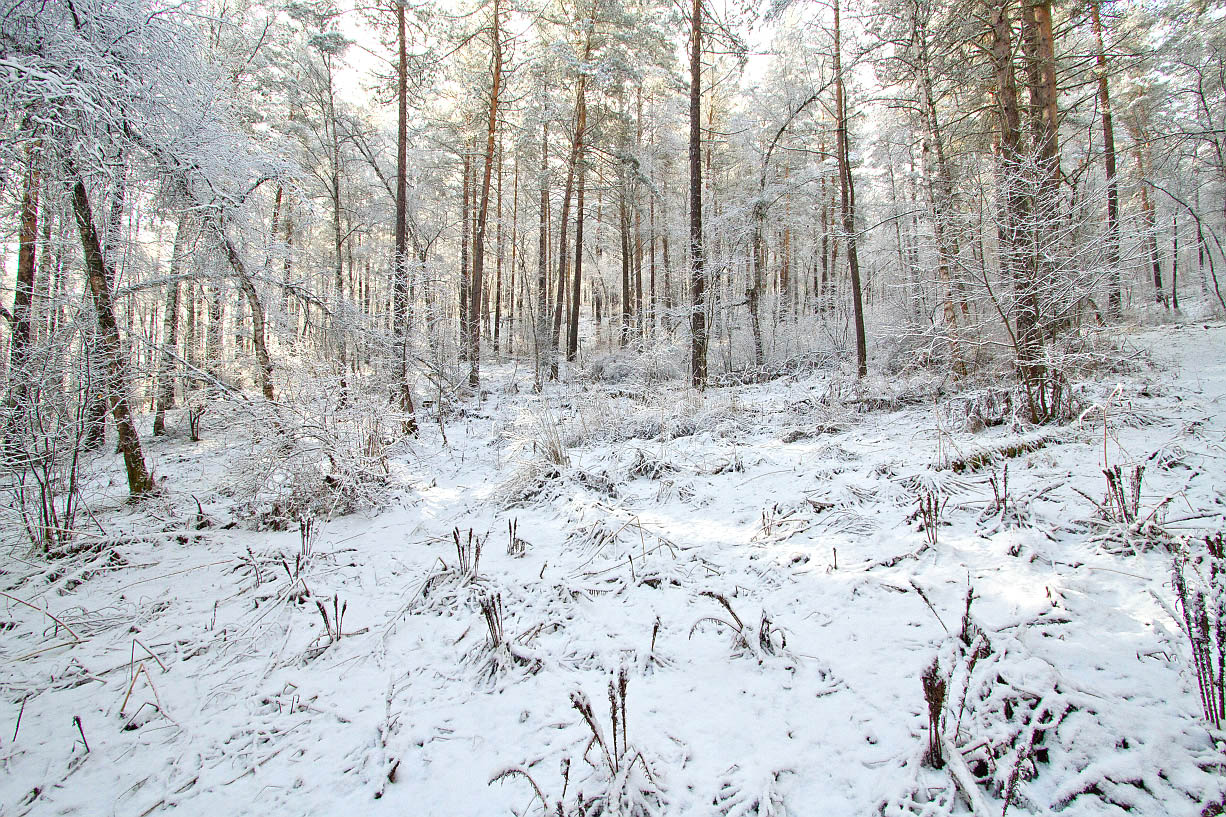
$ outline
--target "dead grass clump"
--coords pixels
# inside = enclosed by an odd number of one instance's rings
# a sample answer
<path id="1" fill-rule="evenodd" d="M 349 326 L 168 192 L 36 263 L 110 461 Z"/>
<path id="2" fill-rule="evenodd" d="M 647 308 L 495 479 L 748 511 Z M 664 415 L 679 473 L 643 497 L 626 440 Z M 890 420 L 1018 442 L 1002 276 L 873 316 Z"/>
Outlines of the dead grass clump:
<path id="1" fill-rule="evenodd" d="M 1095 509 L 1093 516 L 1084 521 L 1095 537 L 1111 552 L 1134 553 L 1157 544 L 1170 544 L 1170 537 L 1162 526 L 1165 522 L 1163 512 L 1176 496 L 1166 496 L 1147 508 L 1142 506 L 1142 485 L 1145 469 L 1144 465 L 1135 465 L 1128 472 L 1116 463 L 1102 470 L 1107 485 L 1104 496 L 1100 501 L 1074 487 L 1076 492 L 1091 502 Z"/>
<path id="2" fill-rule="evenodd" d="M 516 778 L 524 779 L 532 788 L 535 800 L 540 800 L 542 814 L 564 817 L 650 817 L 661 813 L 665 806 L 664 794 L 657 774 L 652 770 L 644 755 L 629 742 L 627 698 L 629 674 L 625 666 L 608 681 L 609 718 L 607 725 L 599 719 L 589 697 L 580 689 L 570 694 L 571 706 L 580 716 L 589 733 L 581 759 L 592 771 L 572 786 L 575 763 L 568 757 L 561 761 L 561 794 L 552 800 L 547 797 L 530 772 L 525 767 L 511 767 L 491 777 L 490 784 Z"/>
<path id="3" fill-rule="evenodd" d="M 743 656 L 754 657 L 761 665 L 767 658 L 783 654 L 786 649 L 786 638 L 783 629 L 774 624 L 766 610 L 761 611 L 760 621 L 756 624 L 746 624 L 735 611 L 724 595 L 710 591 L 703 591 L 700 595 L 713 599 L 721 605 L 728 615 L 727 619 L 716 616 L 705 616 L 696 621 L 691 628 L 689 638 L 703 623 L 712 623 L 727 629 L 732 635 L 733 656 Z"/>
<path id="4" fill-rule="evenodd" d="M 485 644 L 470 657 L 469 661 L 476 666 L 478 679 L 483 683 L 492 684 L 500 677 L 514 670 L 525 670 L 529 675 L 539 672 L 543 665 L 542 659 L 512 639 L 507 638 L 502 597 L 500 593 L 484 593 L 479 600 L 481 614 L 487 630 Z"/>
<path id="5" fill-rule="evenodd" d="M 487 537 L 478 536 L 471 528 L 464 535 L 455 527 L 451 536 L 456 552 L 455 564 L 449 564 L 440 557 L 438 567 L 427 576 L 412 606 L 421 610 L 448 611 L 453 612 L 468 605 L 482 593 L 485 582 L 478 573 L 481 554 Z"/>
<path id="6" fill-rule="evenodd" d="M 652 480 L 658 480 L 677 471 L 677 466 L 641 448 L 635 448 L 630 461 L 626 466 L 626 474 L 629 479 L 646 478 Z"/>
<path id="7" fill-rule="evenodd" d="M 508 532 L 507 555 L 513 558 L 523 558 L 531 546 L 529 542 L 518 536 L 518 519 L 513 520 L 508 520 Z"/>

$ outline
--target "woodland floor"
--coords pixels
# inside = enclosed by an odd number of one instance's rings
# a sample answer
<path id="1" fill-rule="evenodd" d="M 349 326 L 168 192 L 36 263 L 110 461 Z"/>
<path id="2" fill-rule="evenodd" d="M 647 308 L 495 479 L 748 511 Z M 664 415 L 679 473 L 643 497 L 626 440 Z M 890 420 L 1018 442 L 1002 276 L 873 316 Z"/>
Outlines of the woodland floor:
<path id="1" fill-rule="evenodd" d="M 387 500 L 379 510 L 323 520 L 306 555 L 300 531 L 259 532 L 240 522 L 227 483 L 238 460 L 220 428 L 193 444 L 182 434 L 151 443 L 150 453 L 168 491 L 140 508 L 124 505 L 118 459 L 106 456 L 91 509 L 108 532 L 107 546 L 48 563 L 13 544 L 0 563 L 0 815 L 101 814 L 452 815 L 541 814 L 533 786 L 564 810 L 701 815 L 1003 814 L 1067 814 L 1202 815 L 1224 800 L 1223 736 L 1205 729 L 1185 638 L 1172 614 L 1171 547 L 1226 526 L 1226 324 L 1140 330 L 1128 338 L 1136 362 L 1081 387 L 1082 418 L 1058 427 L 961 429 L 959 399 L 875 379 L 858 391 L 823 373 L 696 394 L 667 383 L 658 394 L 604 385 L 532 395 L 511 390 L 512 370 L 491 369 L 492 392 L 443 427 L 428 425 L 393 457 Z M 1137 525 L 1103 519 L 1106 464 L 1145 465 Z M 952 763 L 939 770 L 922 764 L 930 736 L 921 674 L 938 656 L 947 687 L 942 732 Z M 625 724 L 610 725 L 610 678 L 625 677 Z M 503 643 L 494 648 L 480 601 L 499 598 Z M 452 531 L 466 544 L 470 529 L 485 545 L 464 571 Z M 926 531 L 916 503 L 929 494 L 940 504 L 938 528 Z M 333 614 L 343 604 L 342 638 L 330 642 L 317 601 Z M 608 750 L 592 743 L 583 694 Z M 553 443 L 569 460 L 553 466 L 545 455 Z M 507 552 L 512 520 L 524 553 Z M 1007 504 L 994 500 L 1007 464 Z M 198 530 L 196 496 L 212 525 Z"/>

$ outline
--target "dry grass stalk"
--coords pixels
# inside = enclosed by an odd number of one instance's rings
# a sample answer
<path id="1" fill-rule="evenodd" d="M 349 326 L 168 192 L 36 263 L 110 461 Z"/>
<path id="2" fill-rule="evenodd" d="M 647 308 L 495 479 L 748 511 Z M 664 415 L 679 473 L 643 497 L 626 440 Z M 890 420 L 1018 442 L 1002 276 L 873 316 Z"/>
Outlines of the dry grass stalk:
<path id="1" fill-rule="evenodd" d="M 941 674 L 938 660 L 934 658 L 933 663 L 926 668 L 921 677 L 924 695 L 928 708 L 929 732 L 929 745 L 925 761 L 934 768 L 943 768 L 944 762 L 940 732 L 940 724 L 947 688 L 947 682 Z"/>
<path id="2" fill-rule="evenodd" d="M 83 639 L 58 617 L 46 610 L 36 606 L 29 602 L 12 595 L 4 591 L 0 591 L 0 595 L 12 601 L 16 602 L 40 613 L 51 619 L 57 625 L 57 629 L 61 627 L 73 638 L 76 643 L 80 643 Z"/>
<path id="3" fill-rule="evenodd" d="M 1192 558 L 1185 551 L 1176 557 L 1173 570 L 1173 580 L 1182 617 L 1181 624 L 1191 646 L 1192 660 L 1205 720 L 1218 730 L 1226 719 L 1226 542 L 1221 531 L 1205 538 L 1206 553 Z"/>

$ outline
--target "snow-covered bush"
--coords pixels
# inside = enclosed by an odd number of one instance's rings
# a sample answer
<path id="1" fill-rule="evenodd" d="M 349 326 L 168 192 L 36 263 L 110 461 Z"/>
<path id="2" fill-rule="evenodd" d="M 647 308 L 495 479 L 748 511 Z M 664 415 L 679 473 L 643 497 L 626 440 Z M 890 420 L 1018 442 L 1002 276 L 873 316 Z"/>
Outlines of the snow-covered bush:
<path id="1" fill-rule="evenodd" d="M 22 531 L 30 545 L 44 553 L 52 553 L 68 545 L 77 532 L 77 516 L 85 506 L 81 489 L 91 460 L 86 450 L 98 419 L 93 413 L 93 397 L 100 387 L 91 381 L 89 368 L 70 378 L 63 375 L 61 370 L 42 367 L 47 361 L 41 358 L 56 355 L 55 344 L 45 344 L 35 351 L 34 366 L 19 376 L 30 380 L 12 386 L 0 413 L 0 426 L 3 430 L 3 462 L 9 500 L 5 505 L 4 515 L 16 517 L 4 529 L 11 531 Z M 42 376 L 32 376 L 36 370 L 42 370 Z"/>
<path id="2" fill-rule="evenodd" d="M 254 520 L 258 527 L 283 530 L 304 517 L 332 517 L 379 505 L 389 480 L 388 456 L 393 437 L 382 418 L 386 410 L 380 391 L 354 389 L 342 404 L 312 390 L 298 393 L 285 389 L 276 404 L 229 400 L 213 403 L 213 422 L 239 426 L 248 437 L 248 449 L 238 457 L 230 487 L 240 506 L 240 513 Z"/>

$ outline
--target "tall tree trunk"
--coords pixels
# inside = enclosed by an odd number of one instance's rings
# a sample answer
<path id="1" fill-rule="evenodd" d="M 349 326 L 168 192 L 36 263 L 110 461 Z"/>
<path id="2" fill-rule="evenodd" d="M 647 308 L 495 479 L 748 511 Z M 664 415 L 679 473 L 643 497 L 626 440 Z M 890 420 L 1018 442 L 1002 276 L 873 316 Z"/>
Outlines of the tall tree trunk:
<path id="1" fill-rule="evenodd" d="M 480 382 L 480 327 L 483 281 L 484 251 L 493 164 L 497 132 L 497 119 L 503 60 L 500 21 L 500 0 L 494 0 L 492 12 L 491 35 L 493 54 L 492 81 L 482 182 L 474 243 L 472 282 L 470 288 L 469 319 L 469 341 L 470 361 L 469 386 L 477 388 Z"/>
<path id="2" fill-rule="evenodd" d="M 579 78 L 576 90 L 575 124 L 564 187 L 559 232 L 558 272 L 556 277 L 557 285 L 553 307 L 553 321 L 550 348 L 550 379 L 558 379 L 558 357 L 563 310 L 563 296 L 566 289 L 566 270 L 569 257 L 567 224 L 569 217 L 570 201 L 579 160 L 583 147 L 584 132 L 586 128 L 586 92 L 587 72 L 582 72 Z M 591 54 L 591 43 L 597 5 L 593 2 L 591 19 L 587 31 L 582 64 L 586 66 Z"/>
<path id="3" fill-rule="evenodd" d="M 258 377 L 262 395 L 270 402 L 274 402 L 273 369 L 266 342 L 266 323 L 265 310 L 243 261 L 234 244 L 225 234 L 223 221 L 218 219 L 213 226 L 222 245 L 250 310 L 252 319 L 252 342 L 258 365 Z"/>
<path id="4" fill-rule="evenodd" d="M 471 198 L 472 173 L 471 168 L 471 151 L 466 149 L 463 156 L 462 170 L 463 174 L 462 191 L 462 218 L 460 260 L 459 313 L 459 359 L 466 362 L 471 356 L 470 348 L 471 334 L 469 328 L 469 293 L 471 285 L 470 262 Z"/>
<path id="5" fill-rule="evenodd" d="M 165 434 L 165 412 L 174 407 L 175 397 L 174 380 L 171 375 L 174 351 L 178 343 L 178 320 L 182 263 L 186 254 L 189 228 L 189 216 L 182 214 L 177 226 L 169 269 L 169 278 L 163 314 L 163 335 L 154 388 L 156 403 L 153 431 L 154 435 Z"/>
<path id="6" fill-rule="evenodd" d="M 951 272 L 951 262 L 958 254 L 957 238 L 951 232 L 951 220 L 955 211 L 953 199 L 953 178 L 946 157 L 931 76 L 931 66 L 926 20 L 917 18 L 916 37 L 919 50 L 919 63 L 917 67 L 927 134 L 922 150 L 925 181 L 933 216 L 933 228 L 937 246 L 938 276 L 942 289 L 943 315 L 949 334 L 951 366 L 956 376 L 966 375 L 966 366 L 961 351 L 959 326 L 954 305 L 954 290 Z"/>
<path id="7" fill-rule="evenodd" d="M 36 143 L 27 153 L 25 173 L 22 184 L 17 276 L 14 295 L 9 354 L 9 370 L 10 392 L 8 396 L 9 405 L 15 405 L 26 396 L 31 373 L 26 372 L 33 335 L 32 311 L 38 237 L 39 187 L 40 182 L 39 159 Z"/>
<path id="8" fill-rule="evenodd" d="M 619 342 L 620 346 L 625 347 L 629 344 L 632 316 L 633 296 L 631 287 L 632 265 L 630 231 L 630 220 L 627 203 L 626 175 L 624 167 L 619 172 L 618 221 L 618 231 L 620 243 L 621 277 L 621 292 Z"/>
<path id="9" fill-rule="evenodd" d="M 702 0 L 692 0 L 691 19 L 690 70 L 689 196 L 690 292 L 691 368 L 692 384 L 697 389 L 705 388 L 707 381 L 707 336 L 704 253 L 702 226 L 702 167 L 701 136 Z"/>
<path id="10" fill-rule="evenodd" d="M 760 372 L 764 365 L 764 350 L 760 312 L 761 296 L 764 284 L 764 272 L 766 264 L 766 244 L 764 227 L 766 215 L 765 190 L 760 186 L 759 199 L 754 205 L 752 214 L 753 224 L 750 252 L 751 268 L 750 272 L 751 280 L 746 292 L 746 302 L 750 320 L 750 326 L 753 344 L 755 368 Z M 765 167 L 762 176 L 765 181 Z"/>
<path id="11" fill-rule="evenodd" d="M 1163 286 L 1160 257 L 1156 237 L 1157 231 L 1156 208 L 1152 197 L 1149 192 L 1148 169 L 1145 159 L 1145 148 L 1142 141 L 1143 137 L 1139 127 L 1134 127 L 1132 132 L 1134 157 L 1140 182 L 1140 191 L 1142 206 L 1142 214 L 1146 231 L 1145 242 L 1151 268 L 1156 303 L 1168 306 Z"/>
<path id="12" fill-rule="evenodd" d="M 114 272 L 102 252 L 84 183 L 73 168 L 68 171 L 74 179 L 72 195 L 74 212 L 81 238 L 89 291 L 95 308 L 99 333 L 99 344 L 106 372 L 108 399 L 117 430 L 119 450 L 124 460 L 131 498 L 137 498 L 154 491 L 154 481 L 145 464 L 139 436 L 128 404 L 126 376 L 122 347 L 113 309 L 112 292 Z"/>
<path id="13" fill-rule="evenodd" d="M 1177 286 L 1179 261 L 1178 257 L 1179 251 L 1177 214 L 1172 213 L 1172 248 L 1171 271 L 1171 298 L 1172 308 L 1178 313 L 1179 309 Z"/>
<path id="14" fill-rule="evenodd" d="M 1107 259 L 1109 280 L 1108 311 L 1112 318 L 1117 319 L 1122 315 L 1122 287 L 1120 265 L 1120 246 L 1119 203 L 1115 143 L 1108 79 L 1108 70 L 1100 11 L 1100 0 L 1089 0 L 1093 31 L 1096 45 L 1096 58 L 1098 73 L 1098 90 L 1104 146 L 1104 162 L 1106 178 L 1108 240 L 1107 245 Z"/>
<path id="15" fill-rule="evenodd" d="M 535 370 L 535 386 L 538 392 L 542 385 L 542 354 L 548 333 L 548 273 L 549 229 L 548 160 L 548 122 L 542 122 L 539 205 L 539 222 L 537 272 L 537 311 L 533 339 Z"/>
<path id="16" fill-rule="evenodd" d="M 198 390 L 201 382 L 199 376 L 200 366 L 199 351 L 201 330 L 200 325 L 201 321 L 199 299 L 199 287 L 195 282 L 187 281 L 186 325 L 183 339 L 185 368 L 184 396 L 187 401 L 191 392 Z"/>
<path id="17" fill-rule="evenodd" d="M 408 371 L 409 343 L 409 277 L 407 227 L 407 78 L 407 41 L 404 3 L 398 0 L 395 4 L 396 14 L 398 60 L 397 65 L 397 98 L 398 108 L 395 223 L 394 228 L 394 267 L 392 324 L 395 349 L 393 388 L 398 407 L 403 415 L 402 431 L 407 434 L 416 434 L 417 428 Z"/>
<path id="18" fill-rule="evenodd" d="M 205 370 L 210 379 L 215 382 L 209 385 L 215 385 L 221 375 L 223 337 L 224 305 L 222 299 L 222 290 L 220 285 L 210 286 L 208 293 L 208 321 L 205 338 Z"/>
<path id="19" fill-rule="evenodd" d="M 516 307 L 517 289 L 516 284 L 517 260 L 522 266 L 522 259 L 518 257 L 519 236 L 518 227 L 518 182 L 519 178 L 518 159 L 518 152 L 513 156 L 513 182 L 510 266 L 511 276 L 508 287 L 508 307 L 506 351 L 509 356 L 514 354 L 515 324 L 517 311 Z M 522 299 L 519 305 L 522 312 Z M 522 282 L 522 274 L 518 276 Z"/>
<path id="20" fill-rule="evenodd" d="M 649 212 L 648 223 L 648 258 L 649 278 L 646 322 L 648 339 L 653 341 L 656 333 L 657 297 L 657 282 L 656 229 L 654 179 L 648 197 Z"/>
<path id="21" fill-rule="evenodd" d="M 579 334 L 578 322 L 580 309 L 583 253 L 584 203 L 586 169 L 581 147 L 579 160 L 576 208 L 575 256 L 571 296 L 566 359 L 568 363 L 574 362 L 577 357 Z"/>
<path id="22" fill-rule="evenodd" d="M 1032 420 L 1042 419 L 1032 390 L 1037 385 L 1041 389 L 1044 373 L 1039 357 L 1041 342 L 1038 329 L 1038 307 L 1036 287 L 1036 260 L 1032 241 L 1025 237 L 1033 231 L 1029 198 L 1023 178 L 1025 160 L 1022 147 L 1020 110 L 1012 58 L 1011 27 L 1007 6 L 1002 4 L 991 8 L 992 30 L 991 53 L 996 75 L 997 104 L 1001 128 L 999 174 L 1003 205 L 998 229 L 1002 272 L 1012 282 L 1014 293 L 1014 326 L 1012 330 L 1019 375 L 1030 394 Z"/>
<path id="23" fill-rule="evenodd" d="M 101 241 L 101 250 L 105 259 L 112 264 L 117 252 L 121 229 L 124 201 L 126 194 L 126 168 L 121 168 L 111 199 L 109 216 Z M 106 388 L 100 388 L 95 391 L 89 406 L 87 427 L 84 439 L 84 443 L 87 448 L 95 448 L 105 444 L 106 416 L 110 408 Z M 104 360 L 97 359 L 92 362 L 100 373 L 102 378 L 106 378 L 107 365 Z M 101 349 L 103 341 L 95 336 L 95 349 Z"/>
<path id="24" fill-rule="evenodd" d="M 494 353 L 497 358 L 501 353 L 502 295 L 503 265 L 504 256 L 503 249 L 503 215 L 502 196 L 503 152 L 500 138 L 498 153 L 498 166 L 496 188 L 496 205 L 497 217 L 496 240 L 496 265 L 494 303 L 493 336 Z"/>
<path id="25" fill-rule="evenodd" d="M 867 362 L 865 328 L 855 225 L 855 201 L 853 181 L 851 174 L 846 93 L 841 64 L 841 41 L 839 0 L 834 1 L 834 61 L 837 127 L 836 131 L 838 162 L 840 178 L 840 204 L 842 219 L 842 230 L 846 244 L 851 283 L 858 377 L 864 377 L 867 373 Z"/>

